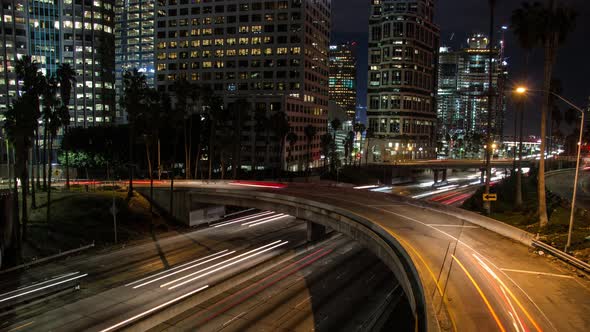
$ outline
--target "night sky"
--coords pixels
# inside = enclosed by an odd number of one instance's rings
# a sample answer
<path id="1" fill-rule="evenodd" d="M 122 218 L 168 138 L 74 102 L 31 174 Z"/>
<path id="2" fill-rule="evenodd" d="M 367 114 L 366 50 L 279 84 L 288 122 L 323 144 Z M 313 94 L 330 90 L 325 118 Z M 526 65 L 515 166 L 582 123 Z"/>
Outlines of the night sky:
<path id="1" fill-rule="evenodd" d="M 561 79 L 563 83 L 563 95 L 581 107 L 587 106 L 590 92 L 590 0 L 560 0 L 578 10 L 577 26 L 574 33 L 570 35 L 565 45 L 560 48 L 554 77 Z M 441 44 L 450 46 L 456 49 L 464 45 L 468 35 L 474 32 L 482 32 L 487 34 L 489 23 L 488 0 L 438 0 L 437 4 L 435 22 L 441 28 Z M 333 0 L 333 25 L 332 42 L 341 42 L 352 40 L 359 42 L 357 53 L 359 60 L 358 71 L 359 103 L 366 106 L 367 66 L 367 48 L 369 0 Z M 510 80 L 518 82 L 522 75 L 524 56 L 510 30 L 506 34 L 506 53 L 509 64 Z M 540 123 L 540 96 L 530 98 L 525 124 L 527 133 L 538 134 Z M 509 25 L 512 11 L 520 6 L 521 0 L 497 0 L 498 10 L 496 17 L 497 25 Z M 542 88 L 542 50 L 535 51 L 531 60 L 530 79 L 531 87 Z M 513 131 L 513 104 L 509 99 L 506 117 L 505 135 L 510 135 Z M 564 127 L 563 132 L 569 135 L 569 129 Z"/>

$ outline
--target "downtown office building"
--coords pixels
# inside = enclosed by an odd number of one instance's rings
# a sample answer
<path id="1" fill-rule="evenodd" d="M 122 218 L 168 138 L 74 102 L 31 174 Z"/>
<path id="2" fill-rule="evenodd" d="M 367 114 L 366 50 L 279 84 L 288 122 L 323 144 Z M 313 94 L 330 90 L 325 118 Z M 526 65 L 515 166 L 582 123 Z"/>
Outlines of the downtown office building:
<path id="1" fill-rule="evenodd" d="M 356 46 L 355 42 L 346 43 L 330 46 L 329 60 L 330 66 L 329 88 L 330 100 L 334 102 L 346 111 L 348 120 L 354 122 L 356 114 L 357 96 L 357 61 L 355 52 Z"/>
<path id="2" fill-rule="evenodd" d="M 467 156 L 476 157 L 479 150 L 483 153 L 483 145 L 486 139 L 488 120 L 488 100 L 490 93 L 489 80 L 490 68 L 492 71 L 492 96 L 491 133 L 494 141 L 502 141 L 504 120 L 506 109 L 506 99 L 504 95 L 507 73 L 507 63 L 504 58 L 503 42 L 490 51 L 489 38 L 485 35 L 477 33 L 470 36 L 467 41 L 467 47 L 454 51 L 447 47 L 440 47 L 437 102 L 438 124 L 438 138 L 444 147 L 441 153 L 451 158 L 459 158 Z M 491 69 L 489 61 L 491 51 L 493 60 Z"/>
<path id="3" fill-rule="evenodd" d="M 311 149 L 311 166 L 322 165 L 321 157 L 320 138 L 327 130 L 329 64 L 328 60 L 331 14 L 331 0 L 275 0 L 269 1 L 241 0 L 220 0 L 216 1 L 194 0 L 161 0 L 156 3 L 155 74 L 155 85 L 159 91 L 169 91 L 174 97 L 173 84 L 180 79 L 185 79 L 192 83 L 209 86 L 217 95 L 223 97 L 225 106 L 231 109 L 236 101 L 250 104 L 251 113 L 243 128 L 241 164 L 245 166 L 254 165 L 275 167 L 279 165 L 292 171 L 300 171 L 307 168 L 308 145 Z M 266 153 L 265 135 L 255 135 L 256 126 L 253 113 L 264 110 L 269 118 L 275 112 L 284 111 L 287 115 L 292 131 L 298 135 L 298 141 L 288 153 L 289 146 L 281 152 L 277 140 L 272 140 L 271 153 Z M 316 134 L 309 143 L 304 130 L 308 124 L 316 128 Z"/>
<path id="4" fill-rule="evenodd" d="M 440 31 L 433 21 L 435 4 L 433 0 L 372 0 L 369 27 L 369 75 L 367 105 L 368 130 L 367 147 L 369 163 L 387 163 L 405 160 L 432 158 L 436 156 L 436 120 L 435 91 L 437 70 L 436 66 L 438 54 Z"/>
<path id="5" fill-rule="evenodd" d="M 42 72 L 47 76 L 55 75 L 59 64 L 69 63 L 76 72 L 76 83 L 73 87 L 70 109 L 71 125 L 85 127 L 97 125 L 111 121 L 111 113 L 114 109 L 114 0 L 2 0 L 0 34 L 2 41 L 0 48 L 0 113 L 4 111 L 17 96 L 17 90 L 20 84 L 17 79 L 15 69 L 16 60 L 27 55 L 39 64 Z"/>

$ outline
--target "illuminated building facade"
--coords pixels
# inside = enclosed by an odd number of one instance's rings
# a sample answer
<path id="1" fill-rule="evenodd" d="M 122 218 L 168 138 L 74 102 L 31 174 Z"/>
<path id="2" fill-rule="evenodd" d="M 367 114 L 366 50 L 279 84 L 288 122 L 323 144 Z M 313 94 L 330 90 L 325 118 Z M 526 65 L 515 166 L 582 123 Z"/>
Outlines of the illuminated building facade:
<path id="1" fill-rule="evenodd" d="M 111 113 L 114 109 L 114 0 L 14 0 L 2 2 L 0 33 L 2 40 L 0 47 L 0 112 L 4 111 L 16 96 L 19 83 L 16 78 L 15 67 L 16 60 L 26 55 L 31 56 L 39 65 L 45 76 L 55 75 L 59 63 L 69 63 L 76 72 L 76 83 L 73 88 L 70 109 L 72 126 L 91 126 L 111 121 Z"/>
<path id="2" fill-rule="evenodd" d="M 251 111 L 264 110 L 269 118 L 274 112 L 286 111 L 292 130 L 300 137 L 291 151 L 291 160 L 286 161 L 286 151 L 279 151 L 278 144 L 272 147 L 270 154 L 265 153 L 264 135 L 254 135 L 255 123 L 253 115 L 245 124 L 242 148 L 242 164 L 263 167 L 275 167 L 279 165 L 294 171 L 305 169 L 308 151 L 308 140 L 303 129 L 309 125 L 316 127 L 316 133 L 311 142 L 311 167 L 321 165 L 320 137 L 327 131 L 328 88 L 329 68 L 328 58 L 331 16 L 331 0 L 274 0 L 270 1 L 236 0 L 203 1 L 161 0 L 157 2 L 156 35 L 156 85 L 159 91 L 169 91 L 174 96 L 173 83 L 179 79 L 186 79 L 192 83 L 208 86 L 223 99 L 227 108 L 238 100 L 249 102 Z"/>
<path id="3" fill-rule="evenodd" d="M 356 113 L 357 91 L 357 73 L 356 68 L 357 62 L 355 54 L 356 42 L 330 46 L 330 71 L 329 86 L 330 100 L 333 101 L 345 110 L 349 119 L 354 121 Z"/>
<path id="4" fill-rule="evenodd" d="M 438 137 L 448 151 L 448 157 L 459 157 L 463 155 L 460 150 L 470 150 L 463 146 L 455 146 L 459 142 L 466 146 L 475 141 L 484 141 L 487 133 L 489 86 L 489 75 L 490 71 L 489 58 L 489 41 L 486 35 L 480 34 L 473 34 L 468 40 L 468 47 L 458 51 L 453 51 L 446 47 L 441 47 L 439 61 L 439 77 L 437 98 L 438 116 Z M 492 94 L 492 135 L 495 140 L 501 140 L 503 133 L 504 116 L 506 111 L 506 101 L 504 95 L 504 90 L 507 74 L 507 64 L 503 56 L 503 42 L 492 50 L 494 59 L 493 63 Z"/>
<path id="5" fill-rule="evenodd" d="M 435 2 L 431 0 L 372 0 L 369 27 L 369 71 L 367 116 L 368 120 L 368 162 L 385 163 L 413 159 L 425 159 L 434 157 L 436 148 L 436 110 L 434 97 L 436 82 L 439 40 L 439 30 L 433 21 Z"/>
<path id="6" fill-rule="evenodd" d="M 116 50 L 115 54 L 116 72 L 116 90 L 118 95 L 123 92 L 122 80 L 122 76 L 125 70 L 136 68 L 145 75 L 148 86 L 154 87 L 155 79 L 155 16 L 156 0 L 115 0 L 115 40 Z M 117 114 L 118 120 L 126 120 L 124 115 L 118 112 Z"/>

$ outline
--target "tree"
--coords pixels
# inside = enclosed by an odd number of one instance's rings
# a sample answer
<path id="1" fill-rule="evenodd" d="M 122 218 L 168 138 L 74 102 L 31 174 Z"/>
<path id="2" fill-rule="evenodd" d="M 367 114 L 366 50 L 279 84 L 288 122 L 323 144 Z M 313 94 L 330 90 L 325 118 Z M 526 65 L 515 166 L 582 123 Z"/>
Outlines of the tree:
<path id="1" fill-rule="evenodd" d="M 32 140 L 37 123 L 38 115 L 38 109 L 35 108 L 36 105 L 35 96 L 31 94 L 26 93 L 18 97 L 5 113 L 4 128 L 7 138 L 14 148 L 15 152 L 14 191 L 16 204 L 18 204 L 18 185 L 17 178 L 21 178 L 22 210 L 21 221 L 22 227 L 22 231 L 17 233 L 22 234 L 22 239 L 26 241 L 28 218 L 27 208 L 28 158 L 28 152 L 32 145 Z"/>
<path id="2" fill-rule="evenodd" d="M 362 134 L 365 132 L 366 128 L 364 124 L 360 123 L 356 123 L 354 126 L 354 130 L 357 135 L 360 135 L 360 140 L 359 144 L 362 152 L 363 146 Z M 359 168 L 361 165 L 361 161 L 359 158 Z M 355 157 L 356 159 L 356 156 Z"/>
<path id="3" fill-rule="evenodd" d="M 183 129 L 184 144 L 185 164 L 185 178 L 189 180 L 191 173 L 192 147 L 192 117 L 196 106 L 200 101 L 200 89 L 196 86 L 192 84 L 185 79 L 181 79 L 173 83 L 173 89 L 175 92 L 177 107 L 178 111 L 184 114 Z"/>
<path id="4" fill-rule="evenodd" d="M 574 11 L 567 7 L 558 6 L 556 0 L 549 0 L 547 6 L 536 5 L 524 5 L 521 12 L 515 12 L 514 17 L 518 18 L 516 32 L 525 29 L 531 34 L 530 38 L 530 45 L 534 47 L 541 45 L 544 50 L 544 62 L 543 101 L 541 111 L 541 139 L 540 156 L 538 176 L 538 195 L 539 203 L 538 211 L 540 228 L 545 228 L 548 224 L 545 184 L 545 152 L 547 144 L 547 117 L 551 107 L 551 80 L 553 77 L 553 70 L 557 57 L 557 50 L 574 28 L 576 15 Z"/>
<path id="5" fill-rule="evenodd" d="M 313 140 L 314 140 L 317 133 L 317 128 L 309 123 L 304 129 L 304 133 L 306 138 L 307 144 L 307 162 L 306 169 L 309 175 L 310 168 L 310 165 L 312 161 L 312 146 Z"/>
<path id="6" fill-rule="evenodd" d="M 141 73 L 135 68 L 131 70 L 125 71 L 123 75 L 123 95 L 121 99 L 122 108 L 126 111 L 129 125 L 129 156 L 128 160 L 129 164 L 129 181 L 128 196 L 130 199 L 133 195 L 134 156 L 135 128 L 137 120 L 145 106 L 145 97 L 147 89 L 147 83 L 145 75 Z"/>
<path id="7" fill-rule="evenodd" d="M 533 49 L 539 45 L 540 40 L 540 36 L 537 28 L 539 23 L 541 7 L 540 3 L 536 2 L 532 4 L 524 2 L 521 7 L 515 10 L 511 17 L 511 23 L 513 31 L 521 47 L 525 52 L 525 62 L 522 79 L 525 84 L 528 83 L 528 73 L 531 53 Z M 523 129 L 525 107 L 524 100 L 520 100 L 520 120 L 519 137 L 520 135 L 518 168 L 516 182 L 516 206 L 521 207 L 523 202 L 522 195 L 522 165 Z"/>
<path id="8" fill-rule="evenodd" d="M 254 144 L 252 154 L 252 170 L 255 176 L 257 171 L 258 165 L 258 148 L 257 150 L 258 142 L 258 137 L 263 133 L 267 133 L 266 128 L 268 124 L 268 119 L 266 109 L 256 109 L 254 113 Z"/>
<path id="9" fill-rule="evenodd" d="M 289 165 L 292 161 L 292 153 L 295 146 L 298 140 L 298 135 L 294 132 L 292 131 L 287 134 L 286 139 L 289 144 L 287 160 L 287 168 L 289 168 Z"/>
<path id="10" fill-rule="evenodd" d="M 76 80 L 76 73 L 70 65 L 71 64 L 63 63 L 59 65 L 56 73 L 57 75 L 57 80 L 59 84 L 60 95 L 62 103 L 62 107 L 66 107 L 67 108 L 70 103 L 71 99 L 71 93 L 73 84 L 75 84 Z M 70 186 L 69 159 L 69 155 L 66 150 L 65 169 L 66 167 L 66 189 L 69 190 Z M 68 117 L 68 121 L 64 123 L 64 132 L 67 134 L 69 126 L 69 115 Z"/>
<path id="11" fill-rule="evenodd" d="M 52 169 L 53 143 L 59 129 L 63 126 L 69 123 L 69 109 L 57 98 L 58 84 L 57 80 L 53 77 L 52 77 L 47 80 L 43 93 L 43 115 L 46 128 L 49 152 L 48 157 L 48 163 L 49 167 L 48 174 L 47 200 L 46 217 L 46 222 L 49 226 L 51 222 L 51 195 Z"/>
<path id="12" fill-rule="evenodd" d="M 320 145 L 322 153 L 324 157 L 324 172 L 327 167 L 327 162 L 329 158 L 330 154 L 331 146 L 333 142 L 333 137 L 328 132 L 320 137 Z"/>
<path id="13" fill-rule="evenodd" d="M 240 98 L 233 103 L 231 112 L 233 119 L 232 118 L 234 139 L 233 142 L 233 161 L 232 166 L 233 178 L 236 179 L 239 177 L 239 172 L 241 168 L 242 135 L 243 127 L 249 116 L 251 107 L 249 102 L 245 99 Z"/>
<path id="14" fill-rule="evenodd" d="M 345 151 L 345 163 L 346 161 L 348 165 L 352 163 L 352 158 L 351 156 L 353 151 L 354 139 L 355 136 L 353 131 L 349 131 L 347 135 L 343 142 Z"/>
<path id="15" fill-rule="evenodd" d="M 284 154 L 286 137 L 291 129 L 288 119 L 287 115 L 284 111 L 279 111 L 272 114 L 270 119 L 271 127 L 274 132 L 279 145 L 279 157 L 280 165 L 279 170 L 281 173 L 284 169 Z"/>
<path id="16" fill-rule="evenodd" d="M 334 118 L 330 123 L 330 125 L 334 133 L 333 132 L 333 137 L 334 143 L 336 140 L 336 132 L 342 128 L 342 123 L 340 119 L 336 118 Z"/>
<path id="17" fill-rule="evenodd" d="M 226 119 L 227 114 L 223 105 L 223 100 L 217 96 L 213 96 L 207 104 L 207 112 L 209 119 L 210 128 L 209 129 L 209 145 L 209 172 L 208 179 L 211 180 L 212 178 L 213 164 L 215 157 L 215 148 L 217 132 L 217 128 L 218 124 L 223 123 Z"/>

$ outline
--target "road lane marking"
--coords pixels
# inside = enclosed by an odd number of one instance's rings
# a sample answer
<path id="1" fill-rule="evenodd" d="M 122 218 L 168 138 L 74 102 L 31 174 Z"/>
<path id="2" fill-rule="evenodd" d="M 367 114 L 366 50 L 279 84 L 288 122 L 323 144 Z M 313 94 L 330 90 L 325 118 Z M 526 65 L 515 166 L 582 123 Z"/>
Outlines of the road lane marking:
<path id="1" fill-rule="evenodd" d="M 223 269 L 229 267 L 246 260 L 254 257 L 271 250 L 289 243 L 289 241 L 282 242 L 282 240 L 279 240 L 237 256 L 223 262 L 218 263 L 209 267 L 190 274 L 182 277 L 161 285 L 160 288 L 166 287 L 179 281 L 196 275 L 196 277 L 190 279 L 177 284 L 173 286 L 168 288 L 170 290 L 174 289 L 185 284 L 201 278 Z M 215 267 L 222 265 L 221 267 L 217 268 Z M 201 274 L 199 274 L 206 271 L 208 272 Z M 211 269 L 214 270 L 207 271 Z"/>
<path id="2" fill-rule="evenodd" d="M 220 255 L 217 254 L 208 256 L 196 261 L 201 261 L 198 263 L 177 271 L 172 272 L 168 270 L 162 272 L 171 272 L 164 275 L 159 277 L 135 286 L 133 286 L 133 289 L 137 289 L 155 282 L 172 276 L 181 272 L 183 272 L 202 265 L 235 253 L 235 251 L 230 251 Z M 157 275 L 153 275 L 153 276 L 145 278 L 143 279 L 150 279 Z M 202 261 L 208 257 L 209 259 Z M 209 258 L 209 257 L 214 256 L 216 257 Z M 185 266 L 187 265 L 189 264 L 185 264 Z M 181 267 L 183 266 L 178 266 Z"/>
<path id="3" fill-rule="evenodd" d="M 37 283 L 11 291 L 1 294 L 0 293 L 0 298 L 1 298 L 9 294 L 10 294 L 18 292 L 44 284 L 56 281 L 56 280 L 61 279 L 78 274 L 80 273 L 78 272 L 72 272 L 74 273 L 70 273 L 60 276 L 41 282 Z"/>
<path id="4" fill-rule="evenodd" d="M 89 274 L 82 274 L 84 275 L 79 275 L 75 277 L 68 279 L 52 284 L 48 285 L 38 288 L 25 292 L 5 298 L 1 299 L 0 302 L 2 302 L 15 298 L 39 291 L 45 289 L 61 284 L 78 279 L 82 278 L 88 275 Z"/>
<path id="5" fill-rule="evenodd" d="M 425 224 L 425 225 L 433 227 L 449 227 L 466 228 L 480 228 L 479 226 L 469 225 L 461 225 L 443 224 Z"/>
<path id="6" fill-rule="evenodd" d="M 223 327 L 225 327 L 230 324 L 234 321 L 238 319 L 242 316 L 246 314 L 248 312 L 243 312 L 238 315 L 234 317 L 228 321 L 223 324 Z"/>
<path id="7" fill-rule="evenodd" d="M 573 276 L 558 274 L 550 273 L 535 271 L 522 270 L 501 268 L 500 270 L 503 271 L 508 272 L 512 272 L 528 274 L 541 275 L 562 278 L 574 279 L 574 277 Z"/>
<path id="8" fill-rule="evenodd" d="M 118 323 L 112 326 L 102 330 L 99 332 L 107 332 L 116 329 L 129 323 L 137 319 L 147 315 L 162 308 L 179 301 L 190 296 L 199 292 L 209 287 L 209 284 L 204 286 L 183 295 L 153 308 L 136 315 L 128 319 Z"/>
<path id="9" fill-rule="evenodd" d="M 489 310 L 497 324 L 501 332 L 506 332 L 506 331 L 495 311 L 492 307 L 489 301 L 477 283 L 465 267 L 457 258 L 454 254 L 452 257 L 457 263 L 464 272 L 468 278 L 472 283 Z"/>
<path id="10" fill-rule="evenodd" d="M 19 330 L 30 325 L 34 323 L 34 321 L 32 321 L 27 323 L 26 323 L 22 325 L 16 327 L 7 331 L 7 332 L 11 332 Z"/>
<path id="11" fill-rule="evenodd" d="M 537 331 L 541 332 L 542 330 L 526 309 L 524 307 L 512 292 L 496 274 L 492 270 L 478 255 L 472 254 L 473 256 L 486 271 L 504 288 L 517 304 L 527 317 L 532 323 L 535 327 Z"/>

